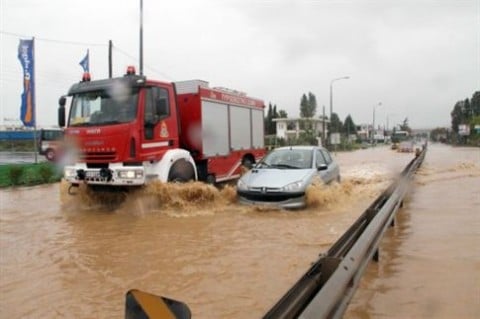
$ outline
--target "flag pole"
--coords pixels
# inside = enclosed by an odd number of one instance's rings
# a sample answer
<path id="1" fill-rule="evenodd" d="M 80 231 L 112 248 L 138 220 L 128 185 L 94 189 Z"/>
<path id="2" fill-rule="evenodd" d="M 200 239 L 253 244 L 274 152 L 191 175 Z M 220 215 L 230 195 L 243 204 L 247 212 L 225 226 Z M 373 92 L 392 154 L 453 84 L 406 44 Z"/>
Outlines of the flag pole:
<path id="1" fill-rule="evenodd" d="M 37 118 L 36 114 L 37 114 L 36 110 L 37 106 L 36 101 L 36 86 L 35 73 L 36 75 L 35 68 L 35 37 L 32 37 L 32 58 L 34 62 L 33 63 L 33 78 L 31 83 L 34 83 L 35 88 L 34 86 L 32 97 L 33 112 L 34 126 L 34 150 L 35 162 L 37 165 L 38 161 L 37 154 L 38 153 L 37 132 Z"/>

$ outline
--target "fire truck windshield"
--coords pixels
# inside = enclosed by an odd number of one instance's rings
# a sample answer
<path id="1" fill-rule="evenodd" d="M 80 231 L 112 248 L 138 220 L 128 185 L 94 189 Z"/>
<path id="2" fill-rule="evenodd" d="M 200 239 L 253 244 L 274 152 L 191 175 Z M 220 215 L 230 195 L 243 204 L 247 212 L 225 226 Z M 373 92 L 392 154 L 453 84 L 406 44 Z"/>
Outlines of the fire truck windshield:
<path id="1" fill-rule="evenodd" d="M 124 94 L 109 95 L 107 91 L 99 91 L 80 93 L 73 96 L 72 104 L 70 112 L 69 121 L 69 126 L 91 126 L 117 124 L 131 122 L 136 118 L 137 111 L 138 89 Z"/>

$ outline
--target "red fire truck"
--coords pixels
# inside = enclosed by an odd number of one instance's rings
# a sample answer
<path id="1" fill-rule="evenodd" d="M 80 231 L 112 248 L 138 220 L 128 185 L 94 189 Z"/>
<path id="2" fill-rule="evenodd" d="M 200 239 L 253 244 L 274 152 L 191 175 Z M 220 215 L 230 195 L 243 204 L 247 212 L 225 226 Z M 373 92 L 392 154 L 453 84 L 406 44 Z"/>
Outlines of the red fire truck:
<path id="1" fill-rule="evenodd" d="M 221 88 L 210 88 L 208 82 L 195 80 L 171 83 L 155 81 L 136 75 L 133 67 L 129 67 L 126 75 L 122 77 L 91 81 L 89 75 L 85 74 L 81 82 L 73 85 L 68 92 L 71 102 L 68 118 L 66 119 L 66 96 L 61 97 L 59 103 L 59 126 L 63 127 L 68 148 L 76 150 L 75 160 L 65 166 L 65 178 L 73 187 L 83 183 L 93 187 L 140 186 L 155 180 L 166 182 L 181 182 L 196 180 L 215 183 L 238 178 L 241 173 L 241 165 L 250 166 L 265 155 L 263 118 L 264 102 L 238 91 Z"/>

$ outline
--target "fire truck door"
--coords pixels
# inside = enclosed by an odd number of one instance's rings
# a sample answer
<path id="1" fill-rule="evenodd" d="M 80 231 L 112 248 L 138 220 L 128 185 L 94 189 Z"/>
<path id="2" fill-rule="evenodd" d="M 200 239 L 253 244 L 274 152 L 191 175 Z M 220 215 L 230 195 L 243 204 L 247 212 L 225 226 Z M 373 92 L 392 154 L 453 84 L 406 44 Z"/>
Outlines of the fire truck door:
<path id="1" fill-rule="evenodd" d="M 144 121 L 144 125 L 142 147 L 144 151 L 153 150 L 171 145 L 175 135 L 172 131 L 175 127 L 172 123 L 171 114 L 170 114 L 168 90 L 166 88 L 156 87 L 151 87 L 146 90 L 145 96 Z"/>

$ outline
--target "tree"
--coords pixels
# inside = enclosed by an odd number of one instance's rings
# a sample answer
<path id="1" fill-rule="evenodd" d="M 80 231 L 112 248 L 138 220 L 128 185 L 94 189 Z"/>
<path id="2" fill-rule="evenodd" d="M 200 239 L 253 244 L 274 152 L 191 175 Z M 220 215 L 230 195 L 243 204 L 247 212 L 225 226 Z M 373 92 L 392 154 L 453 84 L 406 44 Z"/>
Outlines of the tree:
<path id="1" fill-rule="evenodd" d="M 406 117 L 402 123 L 402 124 L 398 125 L 400 126 L 400 130 L 403 131 L 411 132 L 411 128 L 409 126 L 408 121 L 408 117 Z"/>
<path id="2" fill-rule="evenodd" d="M 459 101 L 455 104 L 454 108 L 451 113 L 451 118 L 452 130 L 457 133 L 458 133 L 458 128 L 459 124 L 463 124 L 465 121 L 464 115 L 463 108 L 464 101 Z"/>
<path id="3" fill-rule="evenodd" d="M 463 107 L 463 115 L 466 120 L 468 120 L 472 118 L 473 114 L 470 102 L 468 98 L 466 99 L 465 99 Z"/>
<path id="4" fill-rule="evenodd" d="M 279 118 L 288 118 L 288 115 L 286 111 L 284 110 L 279 110 L 278 114 Z"/>
<path id="5" fill-rule="evenodd" d="M 270 134 L 272 126 L 272 114 L 273 114 L 271 102 L 270 104 L 269 102 L 267 114 L 264 120 L 264 124 L 265 134 Z"/>
<path id="6" fill-rule="evenodd" d="M 355 134 L 356 132 L 356 126 L 352 119 L 351 115 L 349 114 L 346 118 L 344 122 L 344 133 L 348 134 L 347 135 L 351 134 Z"/>
<path id="7" fill-rule="evenodd" d="M 480 116 L 480 91 L 476 91 L 473 95 L 470 101 L 471 106 L 473 113 L 474 116 Z"/>
<path id="8" fill-rule="evenodd" d="M 309 108 L 310 112 L 310 116 L 307 117 L 314 117 L 314 116 L 316 113 L 317 103 L 315 95 L 313 93 L 309 92 L 308 95 Z"/>
<path id="9" fill-rule="evenodd" d="M 308 112 L 308 100 L 306 94 L 303 94 L 301 98 L 300 107 L 300 116 L 303 117 L 309 117 L 307 116 Z"/>
<path id="10" fill-rule="evenodd" d="M 265 134 L 268 135 L 276 134 L 276 122 L 273 121 L 273 119 L 281 117 L 283 118 L 287 118 L 287 114 L 285 111 L 281 110 L 281 112 L 283 111 L 283 114 L 277 113 L 277 107 L 275 103 L 272 107 L 272 103 L 270 102 L 268 106 L 267 114 L 264 120 Z"/>
<path id="11" fill-rule="evenodd" d="M 342 132 L 343 130 L 343 124 L 336 113 L 332 113 L 332 115 L 330 125 L 330 133 L 338 132 Z"/>
<path id="12" fill-rule="evenodd" d="M 300 116 L 304 118 L 313 118 L 316 112 L 316 110 L 317 104 L 315 95 L 309 91 L 308 96 L 305 94 L 302 95 L 300 105 Z"/>

